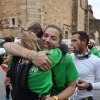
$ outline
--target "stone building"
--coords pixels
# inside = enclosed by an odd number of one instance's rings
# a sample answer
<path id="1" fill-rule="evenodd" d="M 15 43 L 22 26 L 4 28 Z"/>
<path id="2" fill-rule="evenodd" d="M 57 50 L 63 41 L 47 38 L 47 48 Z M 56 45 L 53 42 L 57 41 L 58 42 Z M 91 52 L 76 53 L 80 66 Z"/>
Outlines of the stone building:
<path id="1" fill-rule="evenodd" d="M 93 10 L 92 10 L 92 6 L 91 5 L 89 5 L 89 36 L 90 36 L 90 38 L 91 38 L 95 40 L 95 34 L 96 34 L 96 32 L 98 32 L 98 41 L 99 41 L 99 44 L 100 44 L 100 19 L 97 19 L 93 16 Z M 100 45 L 99 46 L 100 46 Z"/>
<path id="2" fill-rule="evenodd" d="M 36 21 L 40 23 L 42 25 L 43 29 L 48 25 L 51 24 L 55 24 L 61 27 L 64 33 L 68 32 L 68 38 L 70 38 L 71 33 L 74 31 L 80 30 L 88 32 L 89 28 L 89 22 L 88 5 L 88 0 L 0 0 L 0 36 L 7 36 L 12 35 L 18 37 L 20 37 L 20 29 L 22 24 L 28 21 Z"/>

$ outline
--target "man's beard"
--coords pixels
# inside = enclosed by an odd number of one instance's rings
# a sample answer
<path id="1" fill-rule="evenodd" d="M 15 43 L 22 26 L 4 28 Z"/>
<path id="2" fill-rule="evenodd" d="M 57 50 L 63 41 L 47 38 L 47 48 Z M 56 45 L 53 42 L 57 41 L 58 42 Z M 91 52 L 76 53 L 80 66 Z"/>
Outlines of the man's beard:
<path id="1" fill-rule="evenodd" d="M 79 51 L 78 50 L 74 50 L 75 55 L 76 54 L 79 54 Z"/>
<path id="2" fill-rule="evenodd" d="M 79 49 L 74 49 L 74 51 L 72 51 L 76 54 L 79 54 Z"/>
<path id="3" fill-rule="evenodd" d="M 81 54 L 79 53 L 83 50 L 82 49 L 80 45 L 79 48 L 74 48 L 74 53 L 77 54 Z"/>
<path id="4" fill-rule="evenodd" d="M 92 49 L 94 47 L 92 46 L 88 46 L 89 49 Z"/>

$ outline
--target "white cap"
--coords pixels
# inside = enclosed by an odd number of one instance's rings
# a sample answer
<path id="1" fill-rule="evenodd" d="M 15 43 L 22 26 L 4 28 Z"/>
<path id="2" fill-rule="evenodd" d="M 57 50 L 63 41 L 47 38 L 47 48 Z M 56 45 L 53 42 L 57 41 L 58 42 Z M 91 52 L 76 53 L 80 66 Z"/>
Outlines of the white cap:
<path id="1" fill-rule="evenodd" d="M 92 39 L 91 39 L 88 41 L 95 44 L 95 41 Z"/>

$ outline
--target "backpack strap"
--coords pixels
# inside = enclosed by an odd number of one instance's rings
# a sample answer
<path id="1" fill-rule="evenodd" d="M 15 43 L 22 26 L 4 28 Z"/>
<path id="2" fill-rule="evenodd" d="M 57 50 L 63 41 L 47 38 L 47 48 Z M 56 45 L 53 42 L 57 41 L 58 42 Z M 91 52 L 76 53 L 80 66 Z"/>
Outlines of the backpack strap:
<path id="1" fill-rule="evenodd" d="M 16 57 L 14 56 L 12 60 L 12 63 L 10 69 L 10 77 L 12 85 L 12 87 L 18 84 L 18 63 L 20 59 L 20 57 Z M 17 77 L 16 78 L 16 76 L 17 76 Z"/>
<path id="2" fill-rule="evenodd" d="M 21 70 L 19 80 L 20 78 L 19 82 L 19 86 L 25 91 L 29 93 L 31 93 L 31 92 L 28 88 L 27 82 L 29 71 L 32 65 L 32 63 L 27 63 L 29 64 L 23 64 L 25 65 L 21 66 Z"/>

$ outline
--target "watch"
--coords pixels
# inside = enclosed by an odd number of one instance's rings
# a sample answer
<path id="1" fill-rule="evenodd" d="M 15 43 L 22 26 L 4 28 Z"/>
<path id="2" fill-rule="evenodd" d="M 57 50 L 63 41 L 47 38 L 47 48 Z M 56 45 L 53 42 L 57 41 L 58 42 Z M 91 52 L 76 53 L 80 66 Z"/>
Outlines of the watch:
<path id="1" fill-rule="evenodd" d="M 88 86 L 87 91 L 91 91 L 93 88 L 91 83 L 87 83 L 89 84 L 89 88 Z"/>

